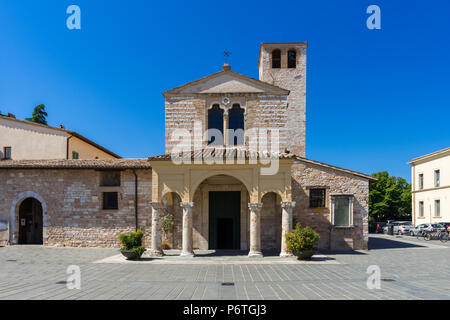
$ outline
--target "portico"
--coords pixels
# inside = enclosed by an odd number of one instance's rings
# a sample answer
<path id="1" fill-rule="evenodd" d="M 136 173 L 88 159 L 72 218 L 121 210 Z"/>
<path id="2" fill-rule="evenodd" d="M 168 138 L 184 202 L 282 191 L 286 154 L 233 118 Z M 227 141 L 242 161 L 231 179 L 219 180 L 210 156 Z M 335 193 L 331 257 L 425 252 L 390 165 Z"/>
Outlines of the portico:
<path id="1" fill-rule="evenodd" d="M 277 173 L 272 175 L 261 175 L 261 169 L 268 166 L 252 160 L 247 153 L 240 163 L 205 164 L 185 163 L 178 165 L 173 162 L 170 155 L 160 156 L 149 158 L 152 168 L 152 198 L 160 201 L 152 203 L 152 247 L 151 254 L 158 255 L 162 253 L 161 241 L 162 233 L 159 222 L 162 212 L 173 215 L 175 220 L 181 220 L 181 232 L 173 231 L 171 244 L 176 248 L 181 242 L 181 256 L 194 256 L 194 249 L 232 249 L 249 250 L 248 257 L 263 257 L 262 250 L 270 248 L 280 250 L 280 256 L 288 256 L 284 236 L 292 227 L 292 207 L 296 204 L 292 202 L 291 179 L 291 169 L 294 159 L 288 154 L 278 154 L 276 158 L 279 168 Z M 225 196 L 232 193 L 236 196 L 227 198 L 222 206 L 212 201 L 220 202 L 219 195 Z M 167 200 L 168 194 L 179 199 L 177 203 Z M 263 230 L 261 217 L 264 210 L 264 223 L 269 227 Z M 223 239 L 222 233 L 229 238 L 229 246 L 224 245 L 228 239 Z M 177 213 L 176 206 L 180 206 L 183 213 Z M 264 232 L 270 233 L 263 242 L 262 239 L 266 236 Z M 180 235 L 181 241 L 176 240 Z"/>

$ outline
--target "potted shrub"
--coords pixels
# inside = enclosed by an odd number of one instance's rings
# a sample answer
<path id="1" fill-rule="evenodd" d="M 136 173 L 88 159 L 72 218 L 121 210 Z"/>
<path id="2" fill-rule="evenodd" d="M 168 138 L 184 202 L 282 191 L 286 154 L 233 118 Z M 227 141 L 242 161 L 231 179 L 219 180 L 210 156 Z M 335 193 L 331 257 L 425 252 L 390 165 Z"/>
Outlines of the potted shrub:
<path id="1" fill-rule="evenodd" d="M 120 250 L 123 255 L 127 258 L 127 260 L 139 259 L 142 255 L 146 249 L 142 245 L 142 240 L 144 233 L 140 227 L 136 232 L 130 232 L 125 234 L 121 234 L 119 237 L 120 242 L 122 246 Z"/>
<path id="2" fill-rule="evenodd" d="M 295 255 L 300 260 L 310 260 L 312 256 L 316 253 L 318 244 L 320 238 L 318 234 L 314 230 L 309 227 L 302 228 L 298 222 L 296 226 L 290 233 L 286 234 L 286 238 L 287 246 L 288 251 Z"/>
<path id="3" fill-rule="evenodd" d="M 165 250 L 170 249 L 170 248 L 169 244 L 165 241 L 162 241 L 161 245 L 163 250 Z"/>

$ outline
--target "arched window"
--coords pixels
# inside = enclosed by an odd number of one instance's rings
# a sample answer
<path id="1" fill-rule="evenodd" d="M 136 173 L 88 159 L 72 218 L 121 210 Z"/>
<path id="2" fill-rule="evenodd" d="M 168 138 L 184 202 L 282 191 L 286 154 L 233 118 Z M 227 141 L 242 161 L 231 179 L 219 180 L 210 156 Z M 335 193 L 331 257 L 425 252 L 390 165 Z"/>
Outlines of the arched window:
<path id="1" fill-rule="evenodd" d="M 233 146 L 234 145 L 244 145 L 244 109 L 241 108 L 239 104 L 234 104 L 232 108 L 229 111 L 229 119 L 228 144 Z"/>
<path id="2" fill-rule="evenodd" d="M 281 68 L 281 51 L 278 49 L 276 49 L 272 51 L 272 68 Z"/>
<path id="3" fill-rule="evenodd" d="M 223 111 L 218 104 L 214 104 L 212 108 L 208 110 L 208 144 L 217 145 L 223 145 Z"/>
<path id="4" fill-rule="evenodd" d="M 288 68 L 296 68 L 296 51 L 294 50 L 289 50 L 287 55 L 288 61 Z"/>

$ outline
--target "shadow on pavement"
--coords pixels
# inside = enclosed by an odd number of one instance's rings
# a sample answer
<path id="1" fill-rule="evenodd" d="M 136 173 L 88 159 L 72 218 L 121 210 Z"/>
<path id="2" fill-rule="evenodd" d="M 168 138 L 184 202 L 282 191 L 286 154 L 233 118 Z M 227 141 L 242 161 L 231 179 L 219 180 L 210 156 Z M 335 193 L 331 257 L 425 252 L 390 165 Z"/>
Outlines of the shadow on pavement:
<path id="1" fill-rule="evenodd" d="M 369 237 L 369 241 L 368 244 L 369 250 L 380 250 L 385 249 L 404 248 L 415 248 L 426 247 L 421 245 L 403 242 L 392 239 L 379 238 Z"/>

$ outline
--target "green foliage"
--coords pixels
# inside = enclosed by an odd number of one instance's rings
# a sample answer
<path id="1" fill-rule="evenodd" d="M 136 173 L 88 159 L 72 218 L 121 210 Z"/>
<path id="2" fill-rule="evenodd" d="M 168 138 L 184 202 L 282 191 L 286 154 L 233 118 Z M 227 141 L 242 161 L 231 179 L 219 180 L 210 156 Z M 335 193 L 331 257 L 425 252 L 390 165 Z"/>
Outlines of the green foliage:
<path id="1" fill-rule="evenodd" d="M 308 227 L 302 228 L 298 222 L 295 228 L 290 233 L 286 234 L 287 247 L 288 251 L 294 254 L 298 254 L 307 251 L 312 250 L 316 250 L 320 239 L 319 235 L 312 228 Z"/>
<path id="2" fill-rule="evenodd" d="M 174 219 L 172 214 L 168 214 L 161 217 L 161 225 L 162 229 L 166 234 L 173 229 L 174 225 Z"/>
<path id="3" fill-rule="evenodd" d="M 136 253 L 139 258 L 142 255 L 145 250 L 145 249 L 142 245 L 142 239 L 144 235 L 144 234 L 141 228 L 140 228 L 135 232 L 131 232 L 124 234 L 119 235 L 119 239 L 122 246 L 121 250 L 126 251 L 131 251 Z"/>
<path id="4" fill-rule="evenodd" d="M 46 117 L 48 116 L 47 112 L 45 110 L 45 105 L 41 104 L 35 107 L 31 118 L 26 118 L 25 120 L 33 122 L 42 124 L 47 125 Z"/>
<path id="5" fill-rule="evenodd" d="M 411 185 L 405 179 L 400 177 L 390 176 L 386 170 L 382 172 L 375 173 L 371 175 L 379 179 L 379 180 L 370 184 L 369 199 L 369 215 L 372 221 L 403 220 L 411 220 Z"/>

